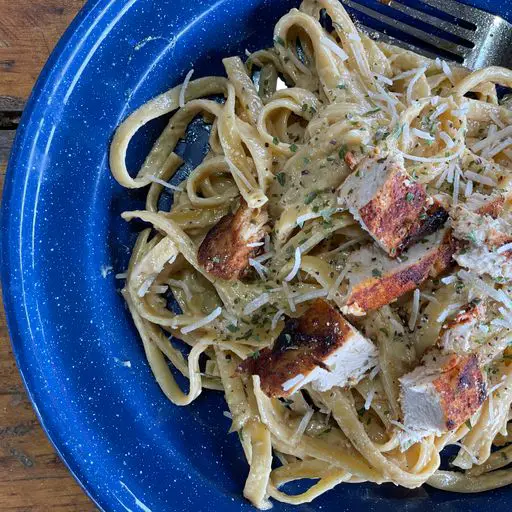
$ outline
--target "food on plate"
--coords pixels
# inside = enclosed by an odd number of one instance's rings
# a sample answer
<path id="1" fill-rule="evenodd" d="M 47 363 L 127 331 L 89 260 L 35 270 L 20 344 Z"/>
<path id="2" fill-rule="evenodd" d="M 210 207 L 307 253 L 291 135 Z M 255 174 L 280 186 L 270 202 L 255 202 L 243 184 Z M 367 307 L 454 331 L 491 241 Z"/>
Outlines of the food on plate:
<path id="1" fill-rule="evenodd" d="M 117 128 L 109 157 L 112 174 L 123 187 L 147 189 L 145 206 L 123 214 L 123 219 L 144 221 L 127 269 L 118 269 L 124 296 L 142 341 L 148 362 L 162 391 L 176 406 L 190 405 L 204 390 L 225 393 L 226 415 L 209 421 L 226 421 L 226 431 L 237 432 L 249 467 L 243 495 L 259 509 L 269 508 L 272 500 L 293 504 L 307 503 L 339 484 L 369 482 L 415 488 L 425 484 L 449 490 L 476 492 L 511 484 L 512 471 L 505 468 L 511 444 L 512 363 L 512 222 L 510 208 L 512 153 L 512 112 L 502 100 L 496 84 L 512 87 L 512 71 L 497 67 L 473 71 L 391 46 L 358 30 L 338 0 L 305 0 L 276 22 L 272 47 L 223 60 L 226 77 L 197 77 L 191 70 L 180 84 L 138 108 Z M 125 159 L 130 140 L 143 125 L 170 113 L 166 126 L 137 173 L 129 174 Z M 192 164 L 183 148 L 191 124 L 209 140 L 200 165 Z M 450 471 L 439 470 L 444 447 L 456 447 Z M 305 479 L 302 491 L 293 495 L 284 483 Z M 188 392 L 179 387 L 175 372 L 190 380 Z"/>

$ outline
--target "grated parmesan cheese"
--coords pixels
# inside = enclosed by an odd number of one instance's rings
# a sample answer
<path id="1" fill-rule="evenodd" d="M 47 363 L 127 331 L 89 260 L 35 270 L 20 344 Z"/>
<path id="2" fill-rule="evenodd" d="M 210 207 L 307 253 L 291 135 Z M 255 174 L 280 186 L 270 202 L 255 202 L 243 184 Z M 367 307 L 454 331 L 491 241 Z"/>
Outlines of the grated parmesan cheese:
<path id="1" fill-rule="evenodd" d="M 455 143 L 454 141 L 447 132 L 443 131 L 441 131 L 439 135 L 441 139 L 445 144 L 448 149 L 451 149 L 453 146 L 454 148 Z"/>
<path id="2" fill-rule="evenodd" d="M 497 290 L 486 283 L 481 279 L 475 275 L 471 273 L 464 270 L 460 270 L 457 275 L 464 281 L 474 285 L 482 292 L 496 301 L 502 303 L 510 310 L 512 310 L 512 301 L 510 297 L 502 290 Z"/>
<path id="3" fill-rule="evenodd" d="M 502 254 L 504 253 L 512 250 L 512 241 L 511 243 L 507 243 L 497 249 L 497 254 Z"/>
<path id="4" fill-rule="evenodd" d="M 473 182 L 480 183 L 480 184 L 488 186 L 493 187 L 497 186 L 497 184 L 492 178 L 485 176 L 483 176 L 474 172 L 470 171 L 465 171 L 464 174 L 465 178 L 472 180 Z"/>
<path id="5" fill-rule="evenodd" d="M 155 279 L 155 277 L 149 277 L 149 278 L 145 280 L 138 290 L 137 295 L 142 298 L 146 295 L 149 290 Z"/>
<path id="6" fill-rule="evenodd" d="M 452 275 L 448 276 L 443 278 L 441 278 L 441 282 L 446 285 L 451 284 L 457 280 L 456 276 Z"/>
<path id="7" fill-rule="evenodd" d="M 186 282 L 172 279 L 168 279 L 168 281 L 169 285 L 174 286 L 183 290 L 184 293 L 187 300 L 192 300 L 193 296 L 187 283 Z"/>
<path id="8" fill-rule="evenodd" d="M 345 61 L 349 58 L 345 51 L 334 41 L 331 39 L 327 37 L 322 37 L 321 40 L 322 45 L 324 46 L 337 56 L 344 62 Z"/>
<path id="9" fill-rule="evenodd" d="M 413 331 L 416 325 L 417 320 L 420 306 L 420 296 L 421 292 L 418 288 L 414 290 L 413 297 L 412 309 L 408 325 L 410 331 Z"/>
<path id="10" fill-rule="evenodd" d="M 449 444 L 451 444 L 458 447 L 464 451 L 470 458 L 473 464 L 477 465 L 479 464 L 479 460 L 471 450 L 461 443 L 459 442 L 453 442 Z"/>
<path id="11" fill-rule="evenodd" d="M 288 283 L 284 280 L 282 283 L 284 293 L 289 305 L 292 312 L 296 312 L 296 309 L 293 297 L 290 291 Z"/>
<path id="12" fill-rule="evenodd" d="M 504 138 L 512 135 L 512 125 L 510 125 L 505 128 L 498 131 L 490 135 L 478 142 L 474 144 L 470 149 L 474 152 L 479 152 L 488 146 L 489 146 L 495 142 Z"/>
<path id="13" fill-rule="evenodd" d="M 512 144 L 512 138 L 508 138 L 499 144 L 498 144 L 491 149 L 485 154 L 486 158 L 492 158 Z"/>
<path id="14" fill-rule="evenodd" d="M 247 304 L 244 309 L 242 313 L 246 316 L 250 315 L 257 310 L 269 302 L 270 298 L 269 294 L 265 292 L 252 301 Z"/>
<path id="15" fill-rule="evenodd" d="M 266 279 L 266 275 L 268 271 L 268 268 L 263 265 L 258 261 L 252 258 L 249 258 L 248 263 L 249 261 L 249 265 L 253 267 L 257 273 L 260 278 L 260 279 L 264 280 Z"/>
<path id="16" fill-rule="evenodd" d="M 461 171 L 459 167 L 455 166 L 453 189 L 452 204 L 455 207 L 458 203 L 459 193 L 460 189 L 460 185 Z"/>
<path id="17" fill-rule="evenodd" d="M 465 192 L 465 196 L 466 198 L 471 196 L 473 192 L 473 182 L 472 180 L 468 180 L 466 184 Z"/>
<path id="18" fill-rule="evenodd" d="M 191 78 L 194 72 L 194 69 L 191 69 L 187 74 L 180 90 L 179 97 L 179 104 L 180 108 L 184 107 L 186 102 L 185 99 L 186 90 L 189 84 Z"/>
<path id="19" fill-rule="evenodd" d="M 217 307 L 208 315 L 191 324 L 188 325 L 181 328 L 181 333 L 186 334 L 203 327 L 210 323 L 214 320 L 222 313 L 222 307 Z"/>
<path id="20" fill-rule="evenodd" d="M 412 134 L 419 138 L 429 141 L 435 141 L 435 137 L 434 137 L 429 133 L 425 131 L 417 129 L 418 128 L 412 128 Z"/>
<path id="21" fill-rule="evenodd" d="M 423 68 L 419 68 L 408 84 L 406 91 L 406 96 L 408 104 L 412 104 L 412 94 L 414 86 L 416 83 L 421 77 L 425 72 L 427 68 L 425 67 L 421 67 Z"/>
<path id="22" fill-rule="evenodd" d="M 252 248 L 260 247 L 264 245 L 264 242 L 253 242 L 248 244 L 247 243 L 247 247 Z"/>
<path id="23" fill-rule="evenodd" d="M 380 74 L 374 74 L 374 75 L 378 81 L 390 86 L 393 85 L 393 80 L 390 79 Z"/>
<path id="24" fill-rule="evenodd" d="M 279 309 L 276 313 L 272 319 L 271 324 L 271 329 L 274 330 L 276 329 L 277 325 L 279 322 L 284 313 L 284 311 L 283 309 Z"/>
<path id="25" fill-rule="evenodd" d="M 291 389 L 304 380 L 304 378 L 305 378 L 303 374 L 299 374 L 286 381 L 282 384 L 282 388 L 285 392 Z"/>
<path id="26" fill-rule="evenodd" d="M 255 261 L 259 263 L 262 263 L 273 257 L 274 253 L 273 251 L 269 251 L 271 252 L 264 253 L 254 258 L 254 262 Z"/>
<path id="27" fill-rule="evenodd" d="M 314 411 L 310 406 L 302 418 L 296 430 L 291 437 L 290 441 L 293 446 L 299 443 L 313 415 Z"/>
<path id="28" fill-rule="evenodd" d="M 421 162 L 441 163 L 453 160 L 460 156 L 465 146 L 460 146 L 456 152 L 452 154 L 447 157 L 424 157 L 413 155 L 408 154 L 401 151 L 400 152 L 404 158 L 409 160 Z"/>
<path id="29" fill-rule="evenodd" d="M 451 69 L 446 62 L 446 61 L 442 60 L 441 63 L 443 73 L 447 76 L 453 86 L 455 83 L 452 71 Z"/>
<path id="30" fill-rule="evenodd" d="M 323 289 L 321 290 L 314 290 L 298 296 L 294 297 L 294 303 L 296 304 L 300 303 L 319 298 L 327 297 L 328 291 Z"/>
<path id="31" fill-rule="evenodd" d="M 301 251 L 299 247 L 298 246 L 295 250 L 294 259 L 294 264 L 291 270 L 287 276 L 285 277 L 285 281 L 290 281 L 295 277 L 298 272 L 300 268 L 301 262 Z"/>
<path id="32" fill-rule="evenodd" d="M 227 156 L 224 156 L 225 160 L 229 167 L 230 171 L 234 178 L 239 178 L 247 188 L 249 190 L 253 190 L 254 188 L 245 176 L 234 164 Z"/>
<path id="33" fill-rule="evenodd" d="M 153 182 L 163 186 L 168 189 L 174 191 L 183 192 L 183 189 L 178 186 L 171 185 L 171 184 L 155 176 L 151 175 L 146 176 L 150 182 Z"/>
<path id="34" fill-rule="evenodd" d="M 118 279 L 126 279 L 128 276 L 128 272 L 122 272 L 124 273 L 119 273 L 115 275 L 115 278 Z"/>
<path id="35" fill-rule="evenodd" d="M 369 410 L 372 402 L 376 393 L 376 388 L 373 386 L 372 386 L 369 391 L 365 401 L 364 408 L 365 410 Z"/>

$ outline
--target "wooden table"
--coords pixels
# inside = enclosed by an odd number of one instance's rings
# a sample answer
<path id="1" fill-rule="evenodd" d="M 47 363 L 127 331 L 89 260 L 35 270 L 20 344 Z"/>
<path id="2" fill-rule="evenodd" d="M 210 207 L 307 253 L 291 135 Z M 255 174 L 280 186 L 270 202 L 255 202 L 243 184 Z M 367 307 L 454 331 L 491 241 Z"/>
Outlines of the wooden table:
<path id="1" fill-rule="evenodd" d="M 48 512 L 80 511 L 85 512 L 97 510 L 68 472 L 54 451 L 38 423 L 19 376 L 12 354 L 3 311 L 0 305 L 0 511 L 5 512 L 25 512 L 29 511 Z M 0 195 L 4 182 L 6 162 L 21 112 L 36 79 L 41 69 L 59 38 L 86 0 L 0 0 Z"/>

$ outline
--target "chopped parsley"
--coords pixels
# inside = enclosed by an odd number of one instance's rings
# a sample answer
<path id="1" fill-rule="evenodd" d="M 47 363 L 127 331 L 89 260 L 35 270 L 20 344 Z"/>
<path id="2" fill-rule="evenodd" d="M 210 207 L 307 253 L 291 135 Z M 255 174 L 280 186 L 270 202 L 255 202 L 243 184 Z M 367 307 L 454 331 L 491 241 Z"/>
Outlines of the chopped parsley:
<path id="1" fill-rule="evenodd" d="M 477 239 L 476 234 L 474 231 L 471 231 L 468 235 L 469 240 L 476 244 L 477 243 Z"/>
<path id="2" fill-rule="evenodd" d="M 343 83 L 340 84 L 339 85 L 338 83 L 337 88 L 342 90 L 347 89 L 347 85 Z"/>
<path id="3" fill-rule="evenodd" d="M 294 143 L 292 143 L 289 147 L 292 152 L 295 153 L 297 150 L 298 149 L 296 144 Z"/>
<path id="4" fill-rule="evenodd" d="M 380 277 L 382 276 L 382 272 L 379 270 L 375 268 L 376 269 L 372 269 L 372 276 L 375 277 Z"/>
<path id="5" fill-rule="evenodd" d="M 276 43 L 284 47 L 286 47 L 286 43 L 285 42 L 280 36 L 276 36 L 274 40 Z"/>
<path id="6" fill-rule="evenodd" d="M 380 107 L 375 107 L 377 108 L 368 111 L 362 114 L 364 117 L 369 116 L 382 110 L 381 109 Z"/>
<path id="7" fill-rule="evenodd" d="M 414 193 L 410 192 L 409 191 L 406 195 L 406 201 L 408 202 L 412 202 L 415 198 L 415 197 Z"/>
<path id="8" fill-rule="evenodd" d="M 338 153 L 340 160 L 343 160 L 345 157 L 348 150 L 347 144 L 346 146 L 345 144 L 341 146 L 338 152 Z"/>
<path id="9" fill-rule="evenodd" d="M 229 324 L 227 327 L 227 329 L 231 332 L 236 332 L 238 329 L 238 327 L 232 324 Z"/>
<path id="10" fill-rule="evenodd" d="M 466 420 L 465 424 L 470 431 L 472 428 L 471 422 L 469 418 L 468 420 Z"/>
<path id="11" fill-rule="evenodd" d="M 260 352 L 261 351 L 257 350 L 256 351 L 252 353 L 250 357 L 253 359 L 255 359 L 259 358 L 260 354 Z"/>
<path id="12" fill-rule="evenodd" d="M 279 139 L 277 137 L 273 137 L 273 143 L 274 145 L 278 145 L 279 143 Z"/>
<path id="13" fill-rule="evenodd" d="M 304 203 L 307 205 L 311 204 L 316 197 L 317 197 L 318 193 L 317 191 L 312 191 L 308 193 L 305 198 Z"/>
<path id="14" fill-rule="evenodd" d="M 278 182 L 281 186 L 284 186 L 286 182 L 286 175 L 282 172 L 280 172 L 276 174 L 276 178 Z"/>

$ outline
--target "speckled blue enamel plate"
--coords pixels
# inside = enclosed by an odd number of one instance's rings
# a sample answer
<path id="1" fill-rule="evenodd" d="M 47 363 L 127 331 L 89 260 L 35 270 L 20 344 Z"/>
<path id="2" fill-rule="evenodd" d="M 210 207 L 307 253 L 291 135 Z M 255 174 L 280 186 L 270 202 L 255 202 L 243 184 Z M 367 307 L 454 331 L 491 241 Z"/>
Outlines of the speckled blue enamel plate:
<path id="1" fill-rule="evenodd" d="M 2 275 L 5 304 L 15 353 L 34 406 L 47 433 L 72 472 L 101 509 L 112 511 L 234 511 L 251 509 L 240 496 L 247 470 L 236 435 L 228 435 L 229 421 L 222 413 L 226 408 L 221 393 L 204 393 L 191 407 L 177 408 L 167 401 L 152 378 L 134 327 L 122 301 L 113 273 L 124 270 L 138 225 L 127 225 L 118 218 L 121 211 L 142 205 L 140 194 L 123 190 L 113 181 L 107 166 L 107 150 L 114 129 L 127 114 L 150 98 L 182 80 L 193 64 L 197 76 L 222 73 L 221 58 L 270 44 L 274 22 L 298 2 L 288 0 L 99 0 L 89 3 L 66 34 L 44 70 L 23 117 L 7 175 L 2 214 Z M 446 511 L 489 510 L 504 507 L 512 495 L 512 490 L 499 490 L 477 496 L 454 495 L 426 488 L 407 492 L 390 485 L 344 485 L 297 510 L 392 510 L 403 507 L 411 511 L 441 510 Z M 139 164 L 161 126 L 156 122 L 134 142 L 129 159 L 133 169 Z M 478 4 L 501 15 L 510 15 L 512 1 L 486 1 Z M 193 145 L 204 142 L 200 129 L 183 152 L 189 169 L 197 156 Z M 275 504 L 275 511 L 288 510 L 286 506 Z"/>

